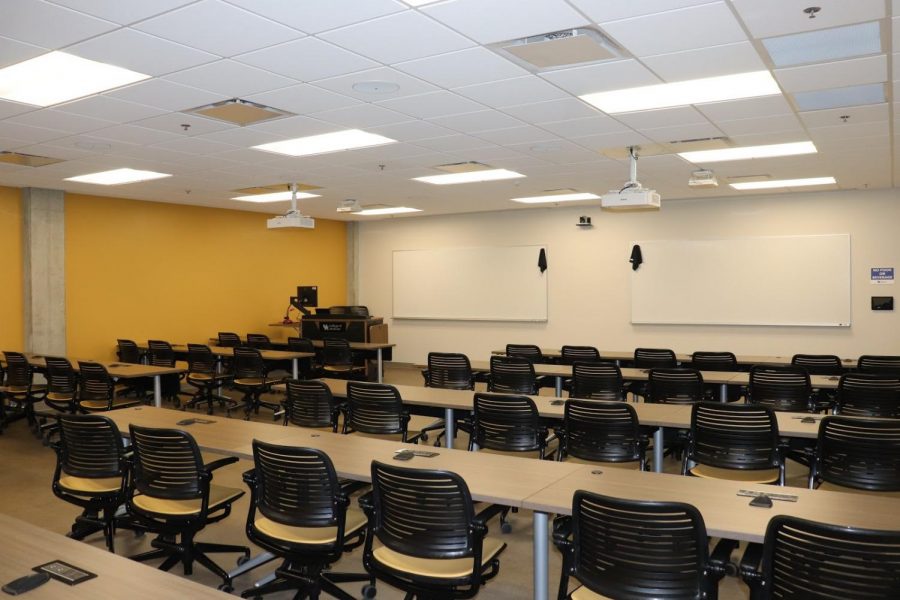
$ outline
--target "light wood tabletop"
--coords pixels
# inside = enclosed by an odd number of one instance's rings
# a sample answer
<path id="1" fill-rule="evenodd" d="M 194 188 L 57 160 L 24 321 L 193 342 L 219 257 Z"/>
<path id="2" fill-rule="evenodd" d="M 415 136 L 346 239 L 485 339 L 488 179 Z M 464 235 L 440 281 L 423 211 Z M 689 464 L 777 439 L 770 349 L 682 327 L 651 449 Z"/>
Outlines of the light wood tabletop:
<path id="1" fill-rule="evenodd" d="M 260 354 L 264 360 L 289 360 L 314 357 L 315 353 L 280 350 L 261 349 Z M 215 356 L 230 357 L 234 355 L 234 347 L 208 346 L 210 350 Z M 173 351 L 180 354 L 184 354 L 188 353 L 188 344 L 171 344 Z M 146 351 L 149 349 L 144 345 L 139 345 L 139 350 Z"/>
<path id="2" fill-rule="evenodd" d="M 148 365 L 117 362 L 95 361 L 88 360 L 85 362 L 97 362 L 105 367 L 111 376 L 118 379 L 123 379 L 143 377 L 154 377 L 162 375 L 183 373 L 186 369 L 179 367 L 159 367 Z M 31 365 L 42 370 L 46 368 L 46 360 L 44 355 L 32 354 L 26 354 L 27 359 Z M 70 360 L 75 371 L 79 370 L 78 360 L 84 360 L 72 358 Z"/>
<path id="3" fill-rule="evenodd" d="M 0 529 L 3 533 L 3 550 L 0 562 L 0 581 L 5 583 L 22 576 L 34 573 L 31 568 L 56 560 L 60 560 L 94 573 L 97 577 L 72 586 L 53 579 L 26 594 L 29 600 L 100 600 L 157 600 L 161 598 L 189 598 L 199 600 L 222 600 L 235 597 L 175 575 L 46 530 L 6 515 L 0 514 Z"/>

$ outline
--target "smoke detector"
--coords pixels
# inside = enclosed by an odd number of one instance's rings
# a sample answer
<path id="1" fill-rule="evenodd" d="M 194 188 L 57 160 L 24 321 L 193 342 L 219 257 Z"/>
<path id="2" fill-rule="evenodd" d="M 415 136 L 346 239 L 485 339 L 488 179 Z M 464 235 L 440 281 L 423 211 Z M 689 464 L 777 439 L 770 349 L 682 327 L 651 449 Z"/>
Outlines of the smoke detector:
<path id="1" fill-rule="evenodd" d="M 692 173 L 688 183 L 689 187 L 700 188 L 711 188 L 718 187 L 718 182 L 714 173 L 710 170 L 697 170 Z"/>
<path id="2" fill-rule="evenodd" d="M 357 199 L 344 199 L 341 203 L 336 210 L 339 213 L 355 213 L 361 211 L 362 208 Z"/>

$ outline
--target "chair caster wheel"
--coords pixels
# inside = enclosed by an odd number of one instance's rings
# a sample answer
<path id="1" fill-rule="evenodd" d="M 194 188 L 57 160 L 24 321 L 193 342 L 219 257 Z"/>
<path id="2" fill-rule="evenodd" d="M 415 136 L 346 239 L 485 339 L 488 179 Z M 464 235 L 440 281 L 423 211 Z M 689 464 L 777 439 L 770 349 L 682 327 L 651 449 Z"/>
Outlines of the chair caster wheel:
<path id="1" fill-rule="evenodd" d="M 737 577 L 739 573 L 739 566 L 734 562 L 729 561 L 725 566 L 725 572 L 726 576 L 733 577 Z"/>
<path id="2" fill-rule="evenodd" d="M 251 558 L 248 556 L 240 556 L 237 560 L 236 562 L 237 566 L 241 566 L 248 562 Z"/>
<path id="3" fill-rule="evenodd" d="M 226 593 L 230 593 L 234 591 L 234 587 L 229 584 L 224 583 L 219 585 L 217 589 Z"/>
<path id="4" fill-rule="evenodd" d="M 368 584 L 362 588 L 362 598 L 366 599 L 375 598 L 377 591 L 374 585 Z"/>
<path id="5" fill-rule="evenodd" d="M 429 438 L 429 436 L 425 433 L 421 433 L 420 436 L 420 440 L 423 442 L 427 442 Z"/>
<path id="6" fill-rule="evenodd" d="M 508 534 L 512 532 L 512 527 L 510 523 L 508 522 L 505 522 L 500 524 L 501 533 Z"/>

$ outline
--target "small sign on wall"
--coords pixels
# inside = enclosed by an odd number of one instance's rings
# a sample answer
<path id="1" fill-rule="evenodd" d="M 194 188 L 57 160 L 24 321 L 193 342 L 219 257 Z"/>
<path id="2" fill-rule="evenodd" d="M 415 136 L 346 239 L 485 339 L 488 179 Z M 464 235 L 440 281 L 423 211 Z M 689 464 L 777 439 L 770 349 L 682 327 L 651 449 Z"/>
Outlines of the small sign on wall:
<path id="1" fill-rule="evenodd" d="M 894 275 L 894 267 L 873 267 L 870 271 L 870 280 L 872 284 L 894 284 L 895 280 Z"/>

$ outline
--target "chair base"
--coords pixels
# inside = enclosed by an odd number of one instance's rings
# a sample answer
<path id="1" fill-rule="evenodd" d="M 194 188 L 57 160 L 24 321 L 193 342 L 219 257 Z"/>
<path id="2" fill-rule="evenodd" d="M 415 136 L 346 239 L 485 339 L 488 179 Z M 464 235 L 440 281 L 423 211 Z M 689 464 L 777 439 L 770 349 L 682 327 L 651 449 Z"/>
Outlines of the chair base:
<path id="1" fill-rule="evenodd" d="M 194 408 L 205 403 L 207 404 L 206 413 L 211 416 L 214 412 L 214 406 L 215 402 L 219 403 L 220 407 L 225 408 L 226 412 L 234 409 L 238 406 L 238 402 L 228 397 L 216 394 L 212 391 L 219 386 L 207 387 L 203 387 L 198 389 L 188 402 L 184 403 L 181 407 L 182 411 L 188 408 Z"/>
<path id="2" fill-rule="evenodd" d="M 191 575 L 193 571 L 193 565 L 195 561 L 222 579 L 223 583 L 220 589 L 231 589 L 231 578 L 227 572 L 209 558 L 208 554 L 213 553 L 238 552 L 249 558 L 250 552 L 248 547 L 243 546 L 198 542 L 193 542 L 193 533 L 182 533 L 181 543 L 176 542 L 176 535 L 166 534 L 161 534 L 151 541 L 151 546 L 156 549 L 129 557 L 133 560 L 142 562 L 159 558 L 165 558 L 159 566 L 160 570 L 167 571 L 180 562 L 185 575 Z"/>
<path id="3" fill-rule="evenodd" d="M 296 569 L 286 562 L 275 572 L 276 579 L 259 586 L 247 589 L 241 593 L 241 597 L 259 599 L 268 594 L 290 590 L 296 590 L 298 598 L 308 597 L 316 600 L 322 592 L 340 600 L 355 600 L 359 596 L 346 592 L 338 587 L 337 583 L 358 582 L 365 582 L 374 589 L 375 579 L 366 573 L 342 573 L 322 571 L 318 568 L 311 567 Z"/>

